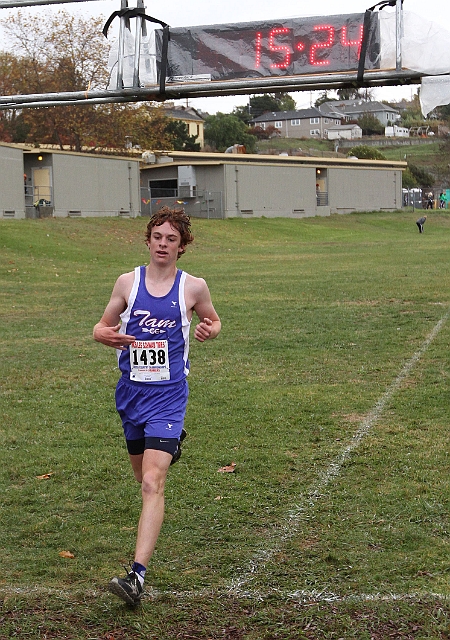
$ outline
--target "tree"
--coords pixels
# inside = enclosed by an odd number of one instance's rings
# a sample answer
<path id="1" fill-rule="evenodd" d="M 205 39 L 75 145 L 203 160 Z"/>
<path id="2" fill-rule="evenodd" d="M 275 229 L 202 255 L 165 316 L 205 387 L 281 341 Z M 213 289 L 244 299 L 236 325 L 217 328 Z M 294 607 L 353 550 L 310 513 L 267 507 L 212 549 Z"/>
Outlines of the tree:
<path id="1" fill-rule="evenodd" d="M 337 90 L 338 100 L 361 100 L 368 101 L 372 100 L 372 89 L 366 89 L 355 87 L 348 87 L 346 88 L 342 88 Z"/>
<path id="2" fill-rule="evenodd" d="M 171 139 L 172 148 L 177 151 L 185 150 L 186 151 L 200 151 L 201 145 L 196 142 L 196 135 L 189 135 L 188 127 L 186 123 L 180 120 L 169 120 L 168 124 L 166 125 L 165 132 Z"/>
<path id="3" fill-rule="evenodd" d="M 259 140 L 266 140 L 276 136 L 279 137 L 280 131 L 272 125 L 267 125 L 264 129 L 259 126 L 255 126 L 248 129 L 249 133 L 254 136 Z"/>
<path id="4" fill-rule="evenodd" d="M 360 117 L 357 121 L 358 125 L 361 127 L 363 135 L 380 135 L 384 133 L 384 126 L 374 115 L 369 113 L 365 113 L 364 115 Z"/>
<path id="5" fill-rule="evenodd" d="M 419 184 L 417 180 L 408 167 L 403 173 L 402 176 L 402 187 L 406 189 L 411 189 L 419 186 Z"/>
<path id="6" fill-rule="evenodd" d="M 294 99 L 288 93 L 280 93 L 278 94 L 266 94 L 259 96 L 252 96 L 250 99 L 250 110 L 252 118 L 258 117 L 259 116 L 266 112 L 288 111 L 295 110 L 296 106 Z"/>
<path id="7" fill-rule="evenodd" d="M 413 164 L 408 163 L 408 168 L 410 172 L 415 179 L 418 185 L 425 188 L 429 188 L 433 187 L 434 183 L 434 179 L 432 175 L 422 168 L 417 166 Z"/>
<path id="8" fill-rule="evenodd" d="M 57 92 L 88 91 L 106 86 L 108 79 L 107 61 L 109 46 L 101 33 L 102 19 L 85 19 L 60 11 L 55 15 L 37 19 L 25 17 L 21 12 L 1 24 L 7 31 L 16 54 L 6 53 L 0 55 L 0 87 L 3 95 Z M 0 138 L 7 141 L 30 142 L 34 144 L 53 144 L 79 151 L 87 147 L 96 150 L 111 148 L 123 150 L 127 138 L 131 137 L 133 145 L 155 149 L 172 149 L 183 143 L 183 148 L 195 148 L 189 136 L 179 128 L 167 129 L 170 122 L 161 109 L 148 102 L 139 105 L 107 103 L 99 105 L 66 106 L 4 111 L 0 115 Z"/>
<path id="9" fill-rule="evenodd" d="M 450 121 L 450 104 L 446 105 L 440 106 L 436 109 L 436 111 L 440 119 L 448 121 Z"/>
<path id="10" fill-rule="evenodd" d="M 233 109 L 232 114 L 244 122 L 247 126 L 252 118 L 251 111 L 251 107 L 249 103 L 248 105 L 244 105 L 238 106 Z"/>
<path id="11" fill-rule="evenodd" d="M 317 98 L 314 104 L 314 105 L 317 109 L 321 105 L 326 102 L 335 101 L 335 98 L 330 98 L 327 91 L 325 91 L 320 94 L 319 98 Z"/>
<path id="12" fill-rule="evenodd" d="M 151 103 L 143 103 L 138 106 L 134 105 L 125 109 L 124 114 L 126 122 L 126 134 L 131 139 L 133 146 L 137 145 L 145 149 L 161 149 L 172 150 L 174 147 L 173 143 L 174 135 L 168 131 L 170 120 L 165 113 L 163 106 L 157 106 Z"/>
<path id="13" fill-rule="evenodd" d="M 402 111 L 401 116 L 401 125 L 408 128 L 420 126 L 425 125 L 425 121 L 422 113 L 418 94 L 416 94 L 411 101 L 408 102 L 406 109 Z"/>
<path id="14" fill-rule="evenodd" d="M 250 134 L 246 125 L 238 118 L 231 114 L 224 114 L 219 112 L 215 115 L 207 117 L 205 123 L 205 140 L 213 146 L 220 152 L 224 152 L 227 148 L 236 144 L 244 145 L 249 153 L 254 151 L 256 141 L 256 137 Z"/>
<path id="15" fill-rule="evenodd" d="M 3 82 L 3 95 L 77 91 L 89 91 L 106 85 L 108 72 L 106 63 L 109 47 L 101 32 L 102 22 L 101 18 L 85 20 L 62 11 L 49 16 L 27 17 L 20 11 L 15 15 L 1 22 L 15 51 L 15 56 L 4 54 L 3 61 L 8 67 L 7 83 Z M 50 107 L 23 110 L 22 121 L 27 141 L 35 143 L 51 143 L 69 147 L 79 151 L 86 143 L 87 138 L 97 137 L 96 130 L 104 131 L 105 112 L 110 113 L 111 109 L 84 105 L 80 106 Z"/>
<path id="16" fill-rule="evenodd" d="M 367 159 L 386 160 L 386 157 L 376 148 L 365 145 L 359 145 L 354 147 L 348 152 L 347 156 L 354 156 L 361 159 Z"/>

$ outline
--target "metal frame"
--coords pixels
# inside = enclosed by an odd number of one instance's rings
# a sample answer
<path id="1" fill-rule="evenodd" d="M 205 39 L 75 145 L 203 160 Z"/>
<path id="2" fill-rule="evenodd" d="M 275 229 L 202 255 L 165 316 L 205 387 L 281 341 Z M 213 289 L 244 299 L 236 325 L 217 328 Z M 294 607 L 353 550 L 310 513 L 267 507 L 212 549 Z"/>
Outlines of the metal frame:
<path id="1" fill-rule="evenodd" d="M 139 75 L 139 63 L 141 40 L 141 35 L 146 35 L 145 20 L 140 16 L 136 16 L 136 27 L 133 80 L 133 87 L 123 88 L 123 73 L 125 30 L 130 28 L 129 20 L 124 16 L 120 16 L 117 86 L 116 90 L 101 90 L 17 95 L 0 97 L 0 110 L 88 104 L 117 103 L 148 101 L 162 101 L 170 99 L 222 96 L 275 92 L 303 91 L 335 89 L 359 86 L 368 87 L 417 84 L 425 74 L 402 69 L 401 52 L 400 45 L 403 19 L 402 8 L 402 0 L 396 0 L 396 69 L 364 71 L 363 81 L 359 82 L 357 72 L 335 73 L 264 78 L 251 78 L 229 81 L 186 83 L 174 83 L 166 82 L 163 90 L 159 84 L 140 88 Z M 99 0 L 0 0 L 0 8 L 14 8 L 41 5 L 96 1 Z M 128 9 L 128 0 L 121 0 L 121 9 Z M 137 7 L 144 8 L 144 0 L 137 0 Z"/>

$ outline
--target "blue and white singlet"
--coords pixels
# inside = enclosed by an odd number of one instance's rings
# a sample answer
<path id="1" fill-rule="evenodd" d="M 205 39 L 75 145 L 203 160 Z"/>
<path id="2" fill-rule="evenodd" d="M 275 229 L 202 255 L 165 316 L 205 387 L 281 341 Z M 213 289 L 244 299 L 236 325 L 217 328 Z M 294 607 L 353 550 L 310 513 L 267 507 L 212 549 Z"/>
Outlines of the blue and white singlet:
<path id="1" fill-rule="evenodd" d="M 134 383 L 165 385 L 177 383 L 185 379 L 189 372 L 189 363 L 188 358 L 190 321 L 187 317 L 184 291 L 186 276 L 185 272 L 178 270 L 173 286 L 168 294 L 162 297 L 154 297 L 148 291 L 145 284 L 146 266 L 135 267 L 135 276 L 127 308 L 120 316 L 122 323 L 119 333 L 136 336 L 136 341 L 125 351 L 117 350 L 118 364 L 124 378 Z"/>

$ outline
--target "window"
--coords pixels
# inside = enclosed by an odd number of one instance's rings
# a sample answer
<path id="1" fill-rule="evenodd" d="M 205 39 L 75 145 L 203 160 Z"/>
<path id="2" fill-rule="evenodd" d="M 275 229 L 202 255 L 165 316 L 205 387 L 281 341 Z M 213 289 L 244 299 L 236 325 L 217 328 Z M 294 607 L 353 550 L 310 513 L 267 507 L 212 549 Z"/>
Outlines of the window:
<path id="1" fill-rule="evenodd" d="M 282 127 L 282 121 L 275 121 L 274 126 L 276 127 L 274 128 L 281 129 Z"/>
<path id="2" fill-rule="evenodd" d="M 300 120 L 298 119 L 295 119 L 291 120 L 291 125 L 294 126 L 299 126 L 300 124 Z"/>
<path id="3" fill-rule="evenodd" d="M 329 123 L 329 119 L 327 118 L 325 118 L 324 121 L 325 124 L 328 124 Z"/>
<path id="4" fill-rule="evenodd" d="M 312 136 L 319 135 L 320 137 L 320 130 L 318 129 L 314 129 L 310 130 L 310 135 Z"/>
<path id="5" fill-rule="evenodd" d="M 177 193 L 178 185 L 177 180 L 165 179 L 167 180 L 150 180 L 149 185 L 152 198 L 177 197 Z"/>
<path id="6" fill-rule="evenodd" d="M 260 122 L 262 123 L 257 124 L 257 126 L 264 130 L 265 130 L 266 126 L 266 123 L 264 122 Z"/>
<path id="7" fill-rule="evenodd" d="M 335 120 L 335 124 L 338 125 L 340 124 L 340 120 Z"/>
<path id="8" fill-rule="evenodd" d="M 319 118 L 317 117 L 313 117 L 315 118 L 310 118 L 310 124 L 319 124 Z"/>

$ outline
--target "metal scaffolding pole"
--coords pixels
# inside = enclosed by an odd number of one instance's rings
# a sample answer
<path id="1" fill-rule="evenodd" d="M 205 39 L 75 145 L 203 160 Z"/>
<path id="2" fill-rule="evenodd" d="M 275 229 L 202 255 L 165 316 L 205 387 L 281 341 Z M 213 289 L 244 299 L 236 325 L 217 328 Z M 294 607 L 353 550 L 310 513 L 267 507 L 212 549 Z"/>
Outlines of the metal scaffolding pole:
<path id="1" fill-rule="evenodd" d="M 0 0 L 0 8 L 19 8 L 33 6 L 41 5 L 58 4 L 62 4 L 80 2 L 99 1 L 101 0 Z"/>
<path id="2" fill-rule="evenodd" d="M 171 99 L 253 94 L 258 93 L 334 89 L 354 87 L 357 80 L 357 73 L 336 73 L 322 75 L 275 78 L 244 79 L 224 82 L 192 83 L 167 83 L 164 94 L 160 93 L 159 86 L 154 85 L 143 88 L 127 88 L 119 90 L 102 90 L 38 94 L 21 95 L 0 97 L 0 109 L 17 109 L 28 108 L 121 102 L 160 101 Z M 423 74 L 406 70 L 399 71 L 389 70 L 385 71 L 365 71 L 363 87 L 390 86 L 419 83 Z"/>

